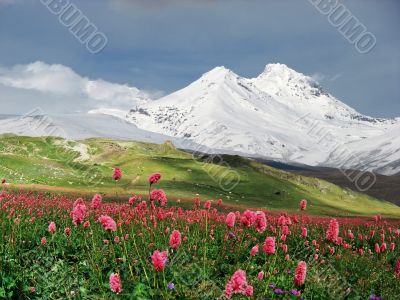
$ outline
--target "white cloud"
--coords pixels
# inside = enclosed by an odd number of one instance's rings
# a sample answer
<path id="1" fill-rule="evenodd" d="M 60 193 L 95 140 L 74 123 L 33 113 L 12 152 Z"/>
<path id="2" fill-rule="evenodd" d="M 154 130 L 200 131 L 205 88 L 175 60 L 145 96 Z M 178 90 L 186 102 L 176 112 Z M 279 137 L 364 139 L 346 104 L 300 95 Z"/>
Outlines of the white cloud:
<path id="1" fill-rule="evenodd" d="M 317 72 L 315 73 L 310 76 L 313 80 L 317 82 L 321 82 L 325 79 L 325 75 L 321 73 Z"/>
<path id="2" fill-rule="evenodd" d="M 82 107 L 97 108 L 110 108 L 129 109 L 142 102 L 150 100 L 152 93 L 141 91 L 136 88 L 125 85 L 108 82 L 101 79 L 93 80 L 81 76 L 68 67 L 58 64 L 51 65 L 39 61 L 25 65 L 16 65 L 10 68 L 0 68 L 0 85 L 10 88 L 21 90 L 36 91 L 32 95 L 37 96 L 36 92 L 40 92 L 44 97 L 48 96 L 53 98 L 57 95 L 61 101 L 71 101 L 67 99 L 79 99 Z M 86 101 L 86 103 L 81 103 L 82 101 Z M 158 96 L 158 93 L 153 94 Z"/>

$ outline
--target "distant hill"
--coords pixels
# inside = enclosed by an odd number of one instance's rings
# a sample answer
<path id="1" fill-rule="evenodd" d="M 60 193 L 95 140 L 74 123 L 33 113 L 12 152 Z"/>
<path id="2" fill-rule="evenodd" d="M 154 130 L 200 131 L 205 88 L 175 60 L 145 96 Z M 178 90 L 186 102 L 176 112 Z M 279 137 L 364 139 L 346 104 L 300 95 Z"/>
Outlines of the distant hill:
<path id="1" fill-rule="evenodd" d="M 309 201 L 308 213 L 324 215 L 370 215 L 379 213 L 385 215 L 400 216 L 400 208 L 390 203 L 342 188 L 323 180 L 302 176 L 273 168 L 256 161 L 237 156 L 228 155 L 212 157 L 208 156 L 200 158 L 176 149 L 172 143 L 157 144 L 96 138 L 76 142 L 53 137 L 41 138 L 6 135 L 0 138 L 0 175 L 16 187 L 53 189 L 57 191 L 73 191 L 90 195 L 96 192 L 127 197 L 133 194 L 147 195 L 148 189 L 147 176 L 153 172 L 161 172 L 163 178 L 157 187 L 165 189 L 171 200 L 175 201 L 179 198 L 192 201 L 197 196 L 204 200 L 221 198 L 225 203 L 242 208 L 250 207 L 278 211 L 297 211 L 299 200 L 304 198 Z M 116 184 L 111 179 L 112 169 L 116 166 L 122 167 L 123 173 L 122 180 Z"/>

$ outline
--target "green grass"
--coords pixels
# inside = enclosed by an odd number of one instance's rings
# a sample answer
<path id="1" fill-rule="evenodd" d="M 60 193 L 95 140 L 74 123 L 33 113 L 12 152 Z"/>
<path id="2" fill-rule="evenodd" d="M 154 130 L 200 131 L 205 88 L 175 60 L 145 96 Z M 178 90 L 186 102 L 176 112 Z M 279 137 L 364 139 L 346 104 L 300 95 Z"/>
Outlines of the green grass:
<path id="1" fill-rule="evenodd" d="M 76 142 L 71 142 L 52 137 L 44 138 L 18 137 L 4 134 L 0 139 L 0 176 L 17 185 L 35 185 L 39 188 L 44 186 L 56 187 L 58 191 L 67 190 L 79 193 L 90 193 L 99 192 L 111 195 L 147 194 L 148 188 L 147 178 L 150 173 L 159 172 L 163 175 L 158 187 L 165 189 L 170 199 L 192 199 L 198 196 L 203 199 L 223 199 L 224 203 L 244 207 L 257 207 L 274 211 L 294 211 L 298 209 L 299 199 L 306 198 L 309 202 L 309 213 L 324 215 L 370 215 L 379 213 L 390 216 L 400 216 L 400 207 L 387 202 L 378 200 L 369 196 L 338 187 L 325 181 L 293 174 L 266 166 L 256 162 L 235 156 L 223 156 L 224 163 L 220 165 L 220 159 L 215 159 L 213 163 L 206 163 L 194 158 L 191 154 L 177 150 L 169 142 L 160 145 L 129 141 L 117 141 L 105 139 L 92 139 Z M 123 178 L 116 186 L 111 178 L 112 169 L 118 165 L 123 171 Z M 226 191 L 221 188 L 220 182 L 226 183 L 235 178 L 234 174 L 239 174 L 240 181 L 232 190 Z M 87 146 L 88 159 L 83 160 L 79 153 L 71 149 L 80 144 Z"/>

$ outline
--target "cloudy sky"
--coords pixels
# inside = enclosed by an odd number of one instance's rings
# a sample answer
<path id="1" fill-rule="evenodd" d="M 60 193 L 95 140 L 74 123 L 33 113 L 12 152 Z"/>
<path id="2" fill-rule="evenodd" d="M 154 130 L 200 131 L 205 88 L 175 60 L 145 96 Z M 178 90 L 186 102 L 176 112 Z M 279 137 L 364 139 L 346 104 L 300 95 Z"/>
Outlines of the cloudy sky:
<path id="1" fill-rule="evenodd" d="M 344 2 L 347 8 L 376 36 L 377 44 L 369 54 L 361 54 L 307 0 L 96 0 L 71 0 L 99 30 L 106 35 L 108 42 L 104 50 L 96 54 L 91 54 L 40 0 L 0 0 L 0 114 L 13 114 L 24 113 L 31 108 L 41 106 L 51 111 L 62 112 L 84 111 L 98 107 L 130 108 L 132 97 L 155 97 L 182 88 L 215 66 L 222 65 L 245 77 L 253 77 L 262 72 L 266 64 L 277 62 L 283 63 L 300 72 L 313 76 L 319 80 L 323 87 L 338 98 L 362 113 L 379 117 L 400 117 L 400 2 L 396 0 L 350 0 Z M 144 91 L 140 93 L 134 87 Z"/>

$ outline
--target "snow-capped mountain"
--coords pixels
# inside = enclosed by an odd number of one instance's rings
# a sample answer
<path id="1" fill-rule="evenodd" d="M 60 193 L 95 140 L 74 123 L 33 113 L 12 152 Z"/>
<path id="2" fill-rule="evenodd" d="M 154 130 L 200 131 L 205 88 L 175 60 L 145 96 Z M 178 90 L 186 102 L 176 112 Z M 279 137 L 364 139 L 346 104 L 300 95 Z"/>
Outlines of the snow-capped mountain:
<path id="1" fill-rule="evenodd" d="M 322 89 L 316 81 L 281 64 L 269 64 L 258 77 L 250 79 L 244 78 L 223 67 L 216 67 L 188 86 L 161 99 L 137 106 L 125 115 L 126 119 L 142 129 L 186 140 L 206 147 L 209 151 L 234 152 L 287 162 L 293 162 L 311 165 L 358 167 L 363 164 L 364 169 L 373 169 L 386 174 L 394 174 L 400 172 L 398 152 L 400 141 L 393 139 L 392 135 L 397 136 L 400 132 L 400 119 L 386 119 L 364 116 L 340 101 Z M 354 164 L 341 160 L 338 150 L 348 146 L 364 159 Z M 374 144 L 377 139 L 382 146 L 390 142 L 391 146 L 380 149 L 378 157 Z M 107 110 L 99 112 L 122 116 L 121 114 Z"/>
<path id="2" fill-rule="evenodd" d="M 392 119 L 373 118 L 361 114 L 329 94 L 312 78 L 297 72 L 282 64 L 269 64 L 257 78 L 244 78 L 223 67 L 216 67 L 185 88 L 157 100 L 150 100 L 148 94 L 132 87 L 112 86 L 113 93 L 107 93 L 110 86 L 93 82 L 85 86 L 89 94 L 97 100 L 118 98 L 125 104 L 118 108 L 105 108 L 91 110 L 89 114 L 53 115 L 50 127 L 62 129 L 62 133 L 55 132 L 51 134 L 74 139 L 90 137 L 107 137 L 162 142 L 168 139 L 173 141 L 178 147 L 207 153 L 235 153 L 288 163 L 373 170 L 388 175 L 400 173 L 400 118 Z M 26 135 L 49 135 L 48 127 L 43 133 L 40 128 L 31 133 L 33 125 L 40 116 L 33 115 L 28 117 L 0 118 L 0 133 L 8 132 Z M 134 105 L 130 111 L 123 110 L 127 103 Z M 358 159 L 351 159 L 351 153 Z"/>
<path id="3" fill-rule="evenodd" d="M 330 155 L 327 164 L 334 166 L 341 162 L 343 168 L 365 169 L 366 168 L 374 170 L 379 173 L 384 174 L 395 174 L 399 172 L 400 168 L 400 125 L 397 125 L 385 132 L 384 134 L 353 142 L 348 143 L 341 146 L 334 150 Z"/>

